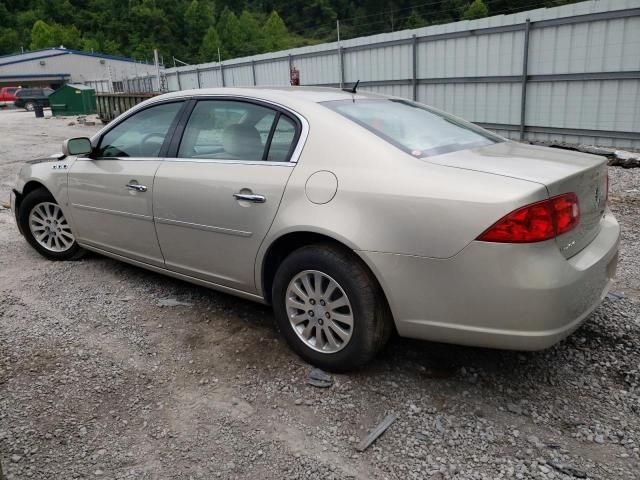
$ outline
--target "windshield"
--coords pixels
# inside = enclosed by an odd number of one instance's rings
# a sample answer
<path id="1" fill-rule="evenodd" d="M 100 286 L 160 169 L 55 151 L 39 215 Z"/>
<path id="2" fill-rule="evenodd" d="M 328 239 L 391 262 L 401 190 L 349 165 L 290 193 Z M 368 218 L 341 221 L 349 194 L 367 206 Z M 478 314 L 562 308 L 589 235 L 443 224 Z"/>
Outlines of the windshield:
<path id="1" fill-rule="evenodd" d="M 362 100 L 346 100 L 323 102 L 324 105 L 348 118 L 401 149 L 414 156 L 420 158 L 476 147 L 504 141 L 502 138 L 460 119 L 409 101 L 397 99 L 366 99 Z"/>

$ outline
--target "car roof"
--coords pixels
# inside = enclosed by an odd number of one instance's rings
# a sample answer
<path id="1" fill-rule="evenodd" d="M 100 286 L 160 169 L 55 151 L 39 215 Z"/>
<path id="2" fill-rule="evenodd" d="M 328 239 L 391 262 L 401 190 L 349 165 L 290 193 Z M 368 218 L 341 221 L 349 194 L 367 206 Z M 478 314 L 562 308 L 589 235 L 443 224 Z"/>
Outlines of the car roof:
<path id="1" fill-rule="evenodd" d="M 237 87 L 207 88 L 188 90 L 173 92 L 155 98 L 156 100 L 168 98 L 188 96 L 224 95 L 235 96 L 244 96 L 259 99 L 278 101 L 282 101 L 291 100 L 316 103 L 329 101 L 374 98 L 388 98 L 388 97 L 370 92 L 358 92 L 354 94 L 350 92 L 346 92 L 339 88 L 323 87 L 303 87 L 299 86 L 291 87 L 282 87 L 275 86 L 271 87 Z"/>

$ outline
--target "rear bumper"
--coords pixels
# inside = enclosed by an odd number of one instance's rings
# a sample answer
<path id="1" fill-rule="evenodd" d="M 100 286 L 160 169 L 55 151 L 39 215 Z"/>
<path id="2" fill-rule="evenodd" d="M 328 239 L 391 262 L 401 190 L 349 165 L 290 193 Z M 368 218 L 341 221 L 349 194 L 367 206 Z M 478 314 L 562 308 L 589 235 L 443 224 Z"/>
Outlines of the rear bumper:
<path id="1" fill-rule="evenodd" d="M 358 252 L 376 274 L 387 296 L 400 335 L 419 339 L 476 346 L 518 350 L 537 350 L 547 348 L 573 332 L 599 304 L 608 291 L 615 276 L 620 228 L 612 214 L 608 211 L 603 219 L 601 232 L 587 247 L 569 259 L 565 259 L 554 240 L 534 244 L 518 245 L 473 242 L 457 255 L 449 259 L 436 259 L 372 252 Z"/>

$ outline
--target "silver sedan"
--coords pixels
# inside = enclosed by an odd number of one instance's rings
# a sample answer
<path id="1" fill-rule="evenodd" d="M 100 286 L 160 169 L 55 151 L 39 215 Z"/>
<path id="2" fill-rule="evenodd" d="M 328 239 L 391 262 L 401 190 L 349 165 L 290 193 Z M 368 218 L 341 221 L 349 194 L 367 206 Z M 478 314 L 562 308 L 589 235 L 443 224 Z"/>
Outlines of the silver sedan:
<path id="1" fill-rule="evenodd" d="M 63 146 L 63 154 L 25 164 L 10 199 L 20 231 L 33 248 L 52 260 L 72 260 L 91 250 L 145 268 L 273 306 L 277 326 L 295 351 L 309 362 L 333 371 L 351 369 L 367 363 L 394 333 L 419 339 L 496 348 L 534 350 L 549 347 L 575 330 L 605 296 L 615 275 L 620 227 L 607 207 L 608 176 L 604 158 L 512 142 L 436 109 L 398 98 L 320 88 L 225 88 L 175 92 L 153 98 L 128 111 L 90 138 L 69 139 Z"/>

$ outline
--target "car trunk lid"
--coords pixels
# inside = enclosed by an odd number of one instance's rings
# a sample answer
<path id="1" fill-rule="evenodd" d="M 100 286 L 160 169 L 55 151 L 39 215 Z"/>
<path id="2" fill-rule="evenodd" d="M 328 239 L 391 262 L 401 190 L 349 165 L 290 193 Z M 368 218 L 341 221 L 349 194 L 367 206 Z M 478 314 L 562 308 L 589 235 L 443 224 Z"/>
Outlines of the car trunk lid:
<path id="1" fill-rule="evenodd" d="M 578 197 L 580 209 L 580 223 L 576 228 L 555 238 L 565 258 L 573 256 L 589 244 L 599 232 L 601 219 L 606 207 L 607 185 L 607 168 L 606 159 L 602 157 L 570 151 L 522 144 L 514 142 L 504 142 L 468 150 L 430 157 L 426 159 L 433 163 L 459 168 L 468 169 L 536 182 L 545 185 L 550 197 L 573 191 Z"/>

